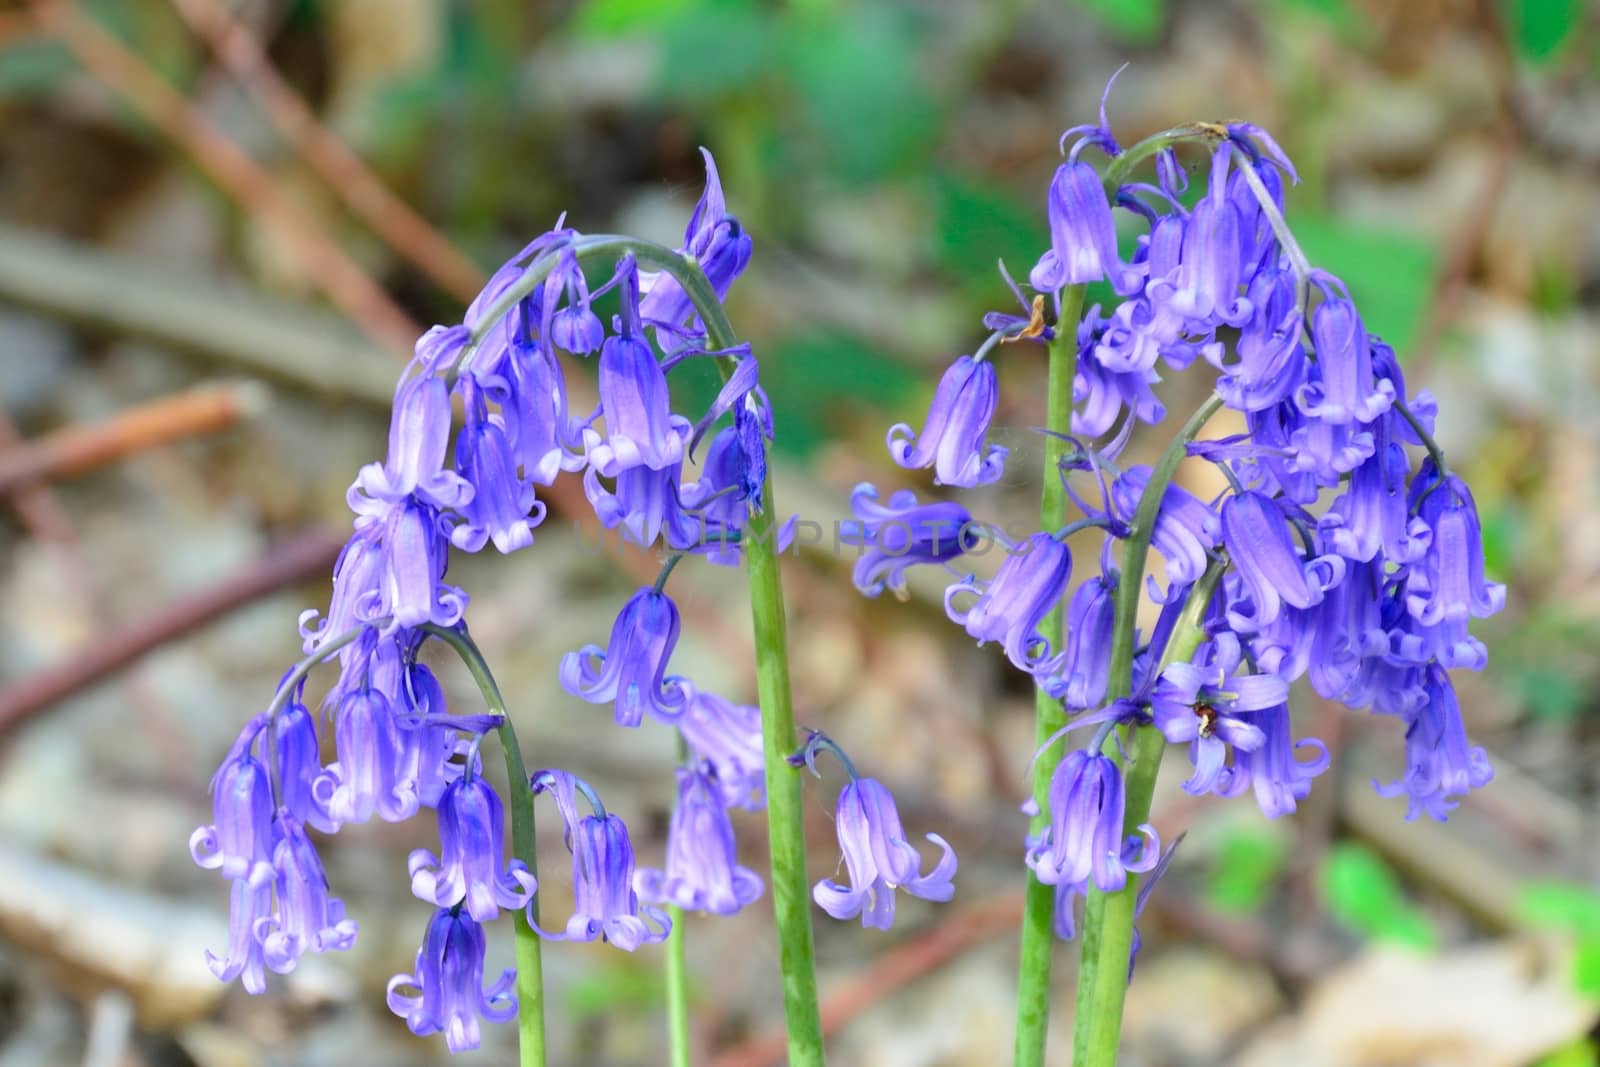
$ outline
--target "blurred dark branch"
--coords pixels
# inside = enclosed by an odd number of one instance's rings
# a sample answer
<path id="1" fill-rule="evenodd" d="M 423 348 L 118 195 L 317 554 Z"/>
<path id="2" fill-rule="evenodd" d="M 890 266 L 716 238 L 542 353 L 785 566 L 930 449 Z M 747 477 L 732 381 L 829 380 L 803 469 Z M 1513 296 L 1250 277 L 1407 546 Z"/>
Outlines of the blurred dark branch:
<path id="1" fill-rule="evenodd" d="M 100 423 L 70 426 L 0 452 L 0 494 L 24 494 L 31 487 L 83 472 L 133 454 L 179 440 L 226 429 L 261 410 L 267 401 L 263 388 L 254 383 L 234 383 L 186 391 L 131 407 Z"/>
<path id="2" fill-rule="evenodd" d="M 295 583 L 330 573 L 344 542 L 344 535 L 331 530 L 314 529 L 273 547 L 263 558 L 209 587 L 175 601 L 120 628 L 96 637 L 90 644 L 58 666 L 46 668 L 0 690 L 0 734 L 12 728 L 30 716 L 105 679 L 167 643 L 187 635 L 238 608 Z"/>
<path id="3" fill-rule="evenodd" d="M 338 307 L 380 344 L 399 353 L 409 353 L 420 330 L 377 284 L 320 227 L 317 222 L 281 190 L 270 175 L 216 127 L 191 102 L 160 78 L 144 61 L 69 0 L 33 0 L 31 9 L 41 28 L 60 39 L 86 69 L 144 119 L 178 144 L 201 170 L 287 247 L 302 271 Z"/>
<path id="4" fill-rule="evenodd" d="M 323 125 L 301 96 L 281 77 L 249 30 L 232 18 L 220 0 L 173 0 L 174 6 L 195 33 L 204 39 L 229 73 L 243 85 L 274 126 L 312 170 L 317 173 L 346 206 L 392 248 L 464 304 L 473 300 L 486 279 L 482 271 L 386 186 L 340 138 Z"/>

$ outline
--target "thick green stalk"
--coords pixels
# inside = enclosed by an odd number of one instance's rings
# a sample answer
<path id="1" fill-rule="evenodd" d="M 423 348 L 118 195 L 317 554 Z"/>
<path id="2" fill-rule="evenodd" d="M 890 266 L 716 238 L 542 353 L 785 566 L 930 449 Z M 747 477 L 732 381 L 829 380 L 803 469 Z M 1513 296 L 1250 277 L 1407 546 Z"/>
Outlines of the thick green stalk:
<path id="1" fill-rule="evenodd" d="M 1049 1022 L 1051 973 L 1055 943 L 1054 926 L 1055 890 L 1041 883 L 1030 869 L 1027 879 L 1018 976 L 1018 1000 L 1014 1055 L 1016 1067 L 1035 1067 L 1043 1063 Z M 1049 347 L 1046 428 L 1060 434 L 1069 434 L 1077 356 L 1077 325 L 1084 297 L 1084 286 L 1072 286 L 1063 292 L 1055 338 Z M 1069 444 L 1057 435 L 1044 435 L 1045 451 L 1040 518 L 1041 530 L 1058 530 L 1066 524 L 1068 500 L 1059 466 Z M 1050 780 L 1063 755 L 1063 745 L 1056 744 L 1039 756 L 1035 763 L 1033 795 L 1042 813 L 1033 819 L 1033 832 L 1038 833 L 1046 822 L 1046 801 Z M 1036 692 L 1036 745 L 1042 745 L 1066 724 L 1063 702 L 1050 697 L 1041 686 Z M 1040 631 L 1054 649 L 1060 649 L 1064 631 L 1062 610 L 1059 604 L 1042 621 Z"/>
<path id="2" fill-rule="evenodd" d="M 1162 499 L 1189 445 L 1223 402 L 1214 392 L 1191 416 L 1154 466 L 1124 543 L 1115 602 L 1115 616 L 1108 693 L 1111 700 L 1132 693 L 1132 666 L 1135 631 L 1147 557 Z M 1087 1067 L 1091 1038 L 1109 1029 L 1112 1034 L 1112 1060 L 1101 1062 L 1114 1063 L 1116 1035 L 1120 1034 L 1121 1002 L 1119 993 L 1113 1019 L 1094 1015 L 1106 1006 L 1096 999 L 1096 990 L 1112 979 L 1126 983 L 1127 952 L 1116 955 L 1117 945 L 1132 945 L 1132 894 L 1138 878 L 1130 877 L 1126 891 L 1130 904 L 1111 907 L 1118 894 L 1105 895 L 1091 886 L 1086 897 L 1074 1040 L 1074 1065 Z M 1136 763 L 1136 774 L 1126 784 L 1128 817 L 1134 813 L 1136 788 L 1145 792 L 1143 813 L 1137 821 L 1125 822 L 1125 833 L 1145 820 L 1159 762 L 1160 737 L 1152 728 L 1136 731 L 1131 756 L 1137 762 L 1153 748 L 1157 756 Z M 1114 760 L 1120 757 L 1113 747 L 1109 752 Z"/>
<path id="3" fill-rule="evenodd" d="M 513 853 L 537 877 L 536 839 L 533 801 L 530 780 L 512 722 L 499 689 L 479 649 L 464 630 L 426 624 L 421 628 L 450 645 L 468 668 L 490 712 L 501 717 L 499 732 L 508 778 Z M 544 1067 L 547 1062 L 541 939 L 531 925 L 529 911 L 535 921 L 538 917 L 538 896 L 536 892 L 528 909 L 518 911 L 514 918 L 516 985 L 518 1004 L 519 1067 Z"/>
<path id="4" fill-rule="evenodd" d="M 756 657 L 758 698 L 762 714 L 771 864 L 771 888 L 778 934 L 789 1045 L 791 1067 L 807 1067 L 824 1063 L 823 1039 L 818 1001 L 805 855 L 800 775 L 786 763 L 795 743 L 784 606 L 775 539 L 772 479 L 768 474 L 760 510 L 752 512 L 742 541 L 748 569 Z M 577 238 L 571 246 L 582 261 L 633 255 L 641 267 L 666 271 L 685 289 L 704 325 L 708 341 L 715 351 L 732 349 L 738 342 L 723 308 L 702 269 L 694 260 L 658 244 L 627 237 L 600 235 Z M 535 259 L 481 317 L 473 333 L 474 343 L 547 277 L 559 258 L 559 249 Z"/>
<path id="5" fill-rule="evenodd" d="M 667 909 L 672 925 L 666 948 L 666 1006 L 671 1067 L 690 1067 L 692 1060 L 688 1014 L 689 987 L 686 948 L 685 914 L 682 908 L 674 904 Z M 687 763 L 689 756 L 687 745 L 680 732 L 677 739 L 679 763 Z"/>
<path id="6" fill-rule="evenodd" d="M 1132 943 L 1139 877 L 1131 875 L 1123 889 L 1113 894 L 1095 894 L 1101 901 L 1095 939 L 1095 967 L 1080 973 L 1077 1037 L 1083 1045 L 1072 1061 L 1079 1067 L 1113 1067 L 1117 1059 Z M 1134 731 L 1131 755 L 1125 774 L 1125 837 L 1148 820 L 1165 739 L 1154 726 L 1141 726 Z M 1203 617 L 1224 567 L 1214 562 L 1192 589 L 1164 653 L 1161 665 L 1190 659 L 1204 638 Z"/>
<path id="7" fill-rule="evenodd" d="M 777 926 L 791 1067 L 812 1067 L 825 1061 L 816 979 L 803 827 L 802 778 L 787 761 L 796 744 L 787 651 L 786 624 L 774 535 L 771 478 L 764 489 L 764 510 L 750 517 L 744 548 L 748 564 L 757 666 L 758 697 L 762 713 L 764 760 L 771 861 L 771 888 Z"/>

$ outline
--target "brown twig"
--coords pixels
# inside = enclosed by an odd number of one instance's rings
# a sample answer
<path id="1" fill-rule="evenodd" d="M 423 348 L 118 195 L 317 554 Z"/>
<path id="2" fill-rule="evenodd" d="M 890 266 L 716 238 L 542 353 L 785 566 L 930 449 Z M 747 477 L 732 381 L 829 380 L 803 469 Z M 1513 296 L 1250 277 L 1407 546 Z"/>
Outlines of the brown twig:
<path id="1" fill-rule="evenodd" d="M 345 539 L 340 533 L 315 528 L 273 548 L 262 559 L 212 585 L 100 637 L 58 666 L 46 668 L 0 691 L 0 732 L 10 729 L 33 714 L 108 677 L 170 641 L 175 640 L 256 599 L 300 581 L 330 572 Z"/>
<path id="2" fill-rule="evenodd" d="M 241 383 L 190 390 L 134 406 L 101 423 L 67 427 L 0 453 L 0 494 L 27 495 L 28 487 L 84 472 L 120 458 L 175 441 L 225 429 L 258 410 L 264 401 L 264 390 L 254 383 Z"/>
<path id="3" fill-rule="evenodd" d="M 42 29 L 57 36 L 88 70 L 133 110 L 182 147 L 196 165 L 285 244 L 306 276 L 338 307 L 378 342 L 399 352 L 410 352 L 419 328 L 313 219 L 279 188 L 268 173 L 216 127 L 189 101 L 159 77 L 141 58 L 76 7 L 72 0 L 33 0 L 31 11 Z"/>
<path id="4" fill-rule="evenodd" d="M 937 926 L 890 949 L 847 980 L 837 985 L 822 999 L 821 1012 L 824 1035 L 831 1036 L 856 1017 L 911 982 L 945 964 L 973 946 L 1013 930 L 1022 915 L 1022 891 L 1009 890 L 955 911 Z M 713 1067 L 765 1067 L 783 1062 L 787 1039 L 781 1026 L 725 1050 L 712 1059 Z"/>
<path id="5" fill-rule="evenodd" d="M 174 6 L 193 31 L 207 43 L 227 71 L 251 94 L 272 124 L 311 169 L 339 196 L 346 206 L 390 246 L 463 303 L 472 301 L 486 281 L 483 272 L 387 187 L 339 137 L 322 124 L 300 95 L 281 77 L 250 31 L 231 17 L 219 0 L 173 0 Z"/>

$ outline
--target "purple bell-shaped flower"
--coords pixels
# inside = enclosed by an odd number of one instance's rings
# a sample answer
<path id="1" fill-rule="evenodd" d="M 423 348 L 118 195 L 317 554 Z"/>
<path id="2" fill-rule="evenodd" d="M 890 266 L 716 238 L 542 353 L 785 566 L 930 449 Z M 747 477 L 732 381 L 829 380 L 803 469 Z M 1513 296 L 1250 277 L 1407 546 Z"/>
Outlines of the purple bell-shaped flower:
<path id="1" fill-rule="evenodd" d="M 681 714 L 687 701 L 686 688 L 679 677 L 664 674 L 679 633 L 679 613 L 673 601 L 661 591 L 645 588 L 636 593 L 617 616 L 606 650 L 592 644 L 564 656 L 560 668 L 561 683 L 567 691 L 593 704 L 614 703 L 616 722 L 623 726 L 639 726 L 646 710 L 662 720 L 673 721 Z"/>
<path id="2" fill-rule="evenodd" d="M 841 525 L 840 542 L 860 547 L 861 554 L 855 566 L 853 580 L 858 591 L 875 598 L 887 588 L 903 599 L 906 594 L 905 571 L 916 565 L 946 565 L 972 548 L 980 539 L 968 510 L 959 503 L 941 501 L 919 505 L 912 490 L 894 492 L 885 504 L 878 503 L 878 489 L 869 483 L 860 483 L 851 494 L 851 508 L 856 520 Z"/>
<path id="3" fill-rule="evenodd" d="M 1141 873 L 1154 867 L 1160 852 L 1159 840 L 1153 828 L 1146 824 L 1137 828 L 1146 840 L 1140 849 L 1138 835 L 1123 836 L 1125 797 L 1121 772 L 1115 763 L 1099 752 L 1076 750 L 1064 757 L 1052 776 L 1047 799 L 1048 824 L 1027 853 L 1026 862 L 1043 884 L 1084 886 L 1091 877 L 1101 892 L 1116 892 L 1125 885 L 1128 871 Z"/>
<path id="4" fill-rule="evenodd" d="M 194 830 L 189 842 L 192 860 L 202 868 L 219 870 L 225 878 L 246 880 L 254 887 L 270 884 L 272 877 L 272 791 L 268 769 L 250 750 L 268 722 L 264 714 L 254 717 L 241 732 L 211 781 L 214 823 Z"/>
<path id="5" fill-rule="evenodd" d="M 945 902 L 953 898 L 957 860 L 953 849 L 940 835 L 929 833 L 925 837 L 943 851 L 941 857 L 929 873 L 920 874 L 921 858 L 916 848 L 906 840 L 893 797 L 885 787 L 873 778 L 858 778 L 846 785 L 839 795 L 836 817 L 836 828 L 850 884 L 844 885 L 825 879 L 813 886 L 814 901 L 834 919 L 847 920 L 859 915 L 863 926 L 889 930 L 893 923 L 897 888 L 928 901 Z"/>
<path id="6" fill-rule="evenodd" d="M 593 941 L 603 936 L 609 943 L 630 952 L 645 944 L 662 942 L 671 931 L 671 921 L 656 907 L 641 904 L 634 889 L 634 855 L 626 826 L 619 817 L 606 813 L 588 787 L 564 771 L 546 770 L 532 776 L 534 793 L 550 791 L 565 822 L 565 836 L 573 855 L 574 911 L 562 933 L 552 933 L 534 924 L 540 935 L 553 940 Z M 581 788 L 589 798 L 596 814 L 578 817 L 575 792 Z"/>
<path id="7" fill-rule="evenodd" d="M 444 908 L 434 914 L 417 955 L 414 973 L 393 976 L 387 986 L 387 1004 L 391 1011 L 405 1020 L 412 1033 L 422 1036 L 442 1031 L 451 1053 L 477 1048 L 481 1042 L 480 1018 L 497 1024 L 515 1018 L 518 1006 L 513 987 L 516 972 L 508 968 L 489 989 L 482 988 L 487 939 L 479 923 L 458 909 Z"/>
<path id="8" fill-rule="evenodd" d="M 947 615 L 979 642 L 1000 641 L 1012 663 L 1023 672 L 1048 674 L 1055 669 L 1056 648 L 1037 630 L 1041 621 L 1060 602 L 1070 578 L 1072 562 L 1068 546 L 1048 532 L 1035 533 L 1009 554 L 987 586 L 981 587 L 972 579 L 948 587 L 944 598 Z M 964 611 L 955 607 L 956 596 L 977 591 L 977 599 Z"/>
<path id="9" fill-rule="evenodd" d="M 732 915 L 759 897 L 764 884 L 758 875 L 737 863 L 735 839 L 723 789 L 705 768 L 681 768 L 677 771 L 678 797 L 668 828 L 665 869 L 643 868 L 636 872 L 633 883 L 641 899 L 653 904 L 673 904 L 687 910 Z"/>
<path id="10" fill-rule="evenodd" d="M 438 804 L 440 856 L 422 848 L 412 852 L 407 863 L 414 895 L 443 909 L 460 905 L 479 923 L 494 921 L 500 909 L 515 910 L 526 907 L 538 887 L 535 878 L 520 859 L 503 862 L 503 819 L 501 803 L 493 789 L 479 776 L 465 776 L 447 786 Z"/>
<path id="11" fill-rule="evenodd" d="M 891 427 L 886 440 L 893 461 L 905 469 L 934 468 L 937 484 L 970 488 L 996 481 L 1002 474 L 1008 449 L 984 441 L 998 401 L 997 375 L 993 363 L 962 355 L 949 367 L 937 388 L 921 435 L 916 435 L 907 423 Z"/>

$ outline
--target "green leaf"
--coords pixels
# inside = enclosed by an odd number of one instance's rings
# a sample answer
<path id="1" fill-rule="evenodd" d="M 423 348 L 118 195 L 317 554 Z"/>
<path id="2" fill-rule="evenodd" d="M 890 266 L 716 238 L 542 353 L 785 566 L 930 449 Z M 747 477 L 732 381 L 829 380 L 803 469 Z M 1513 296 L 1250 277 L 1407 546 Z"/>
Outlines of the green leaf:
<path id="1" fill-rule="evenodd" d="M 603 966 L 587 976 L 568 983 L 564 991 L 568 1010 L 578 1020 L 602 1018 L 621 1011 L 651 1011 L 665 1003 L 665 977 L 659 969 L 628 961 Z"/>
<path id="2" fill-rule="evenodd" d="M 1238 912 L 1255 910 L 1265 904 L 1281 874 L 1289 853 L 1282 837 L 1253 826 L 1232 829 L 1222 840 L 1206 891 L 1210 903 L 1222 910 Z"/>
<path id="3" fill-rule="evenodd" d="M 1092 14 L 1116 35 L 1134 43 L 1149 43 L 1158 37 L 1164 24 L 1166 4 L 1165 0 L 1077 0 L 1078 5 Z"/>
<path id="4" fill-rule="evenodd" d="M 627 36 L 655 32 L 676 21 L 701 4 L 699 0 L 586 0 L 578 6 L 568 25 L 575 34 L 597 38 Z"/>
<path id="5" fill-rule="evenodd" d="M 1578 944 L 1573 964 L 1573 981 L 1575 990 L 1582 995 L 1589 996 L 1600 995 L 1600 940 L 1583 940 Z"/>
<path id="6" fill-rule="evenodd" d="M 1578 24 L 1582 13 L 1582 0 L 1510 0 L 1510 19 L 1518 52 L 1527 60 L 1536 64 L 1544 63 L 1556 55 Z"/>
<path id="7" fill-rule="evenodd" d="M 1438 267 L 1436 249 L 1420 237 L 1395 230 L 1370 227 L 1351 221 L 1302 212 L 1289 215 L 1290 226 L 1313 266 L 1339 276 L 1348 287 L 1368 330 L 1383 337 L 1404 361 L 1411 340 L 1431 296 Z"/>
<path id="8" fill-rule="evenodd" d="M 777 16 L 733 0 L 686 5 L 676 18 L 664 24 L 656 35 L 663 52 L 657 83 L 662 94 L 681 102 L 701 105 L 715 98 L 749 88 L 758 82 L 771 65 L 781 36 L 776 25 Z"/>
<path id="9" fill-rule="evenodd" d="M 1003 260 L 1014 278 L 1023 280 L 1046 244 L 1043 210 L 1020 200 L 1007 189 L 976 179 L 945 171 L 932 176 L 936 219 L 933 236 L 935 257 L 940 266 L 961 280 L 989 273 L 996 260 Z"/>
<path id="10" fill-rule="evenodd" d="M 1543 927 L 1565 928 L 1600 938 L 1600 894 L 1584 885 L 1555 881 L 1528 882 L 1524 887 L 1518 905 L 1518 911 L 1528 922 Z"/>
<path id="11" fill-rule="evenodd" d="M 938 131 L 939 109 L 921 66 L 920 36 L 912 22 L 880 8 L 849 9 L 832 18 L 786 29 L 783 64 L 833 173 L 849 182 L 869 182 L 921 167 Z"/>
<path id="12" fill-rule="evenodd" d="M 1436 940 L 1434 931 L 1424 915 L 1409 904 L 1392 870 L 1374 853 L 1362 846 L 1350 843 L 1342 843 L 1330 849 L 1324 871 L 1324 889 L 1332 914 L 1340 921 L 1365 936 L 1423 949 L 1431 948 Z"/>
<path id="13" fill-rule="evenodd" d="M 814 332 L 779 340 L 761 364 L 762 383 L 773 403 L 779 449 L 805 456 L 828 441 L 847 437 L 853 432 L 849 412 L 901 406 L 920 384 L 920 376 L 907 367 L 882 356 L 862 340 L 844 333 Z"/>
<path id="14" fill-rule="evenodd" d="M 1580 1039 L 1575 1042 L 1540 1060 L 1536 1067 L 1600 1067 L 1600 1063 L 1594 1043 L 1587 1039 Z"/>

